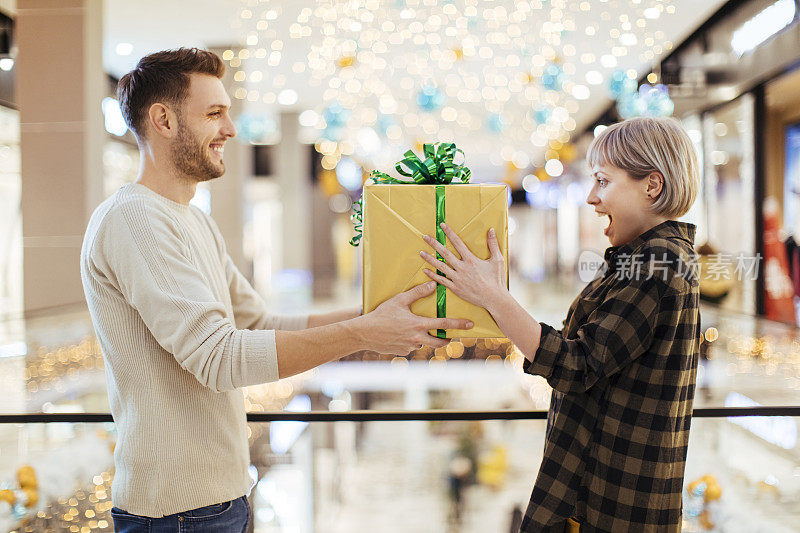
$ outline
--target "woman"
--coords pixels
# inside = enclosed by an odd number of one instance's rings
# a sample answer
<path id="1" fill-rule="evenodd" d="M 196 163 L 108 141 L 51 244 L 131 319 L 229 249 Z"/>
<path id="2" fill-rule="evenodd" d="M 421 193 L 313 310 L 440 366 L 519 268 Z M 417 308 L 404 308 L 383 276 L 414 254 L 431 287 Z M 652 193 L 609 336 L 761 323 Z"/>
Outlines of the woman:
<path id="1" fill-rule="evenodd" d="M 609 221 L 604 231 L 612 246 L 606 250 L 604 270 L 584 288 L 570 307 L 562 330 L 537 322 L 506 290 L 504 278 L 505 267 L 493 229 L 487 238 L 491 255 L 486 261 L 475 256 L 449 227 L 442 225 L 458 256 L 427 235 L 424 241 L 443 256 L 446 264 L 424 250 L 420 255 L 445 277 L 426 269 L 427 275 L 462 298 L 486 308 L 509 339 L 525 354 L 524 372 L 544 376 L 553 389 L 543 458 L 521 531 L 564 531 L 577 521 L 581 531 L 638 532 L 680 531 L 682 486 L 696 374 L 699 333 L 698 289 L 693 250 L 695 226 L 674 220 L 689 211 L 699 186 L 696 155 L 686 132 L 671 118 L 635 118 L 610 126 L 595 139 L 586 154 L 595 181 L 586 202 Z"/>

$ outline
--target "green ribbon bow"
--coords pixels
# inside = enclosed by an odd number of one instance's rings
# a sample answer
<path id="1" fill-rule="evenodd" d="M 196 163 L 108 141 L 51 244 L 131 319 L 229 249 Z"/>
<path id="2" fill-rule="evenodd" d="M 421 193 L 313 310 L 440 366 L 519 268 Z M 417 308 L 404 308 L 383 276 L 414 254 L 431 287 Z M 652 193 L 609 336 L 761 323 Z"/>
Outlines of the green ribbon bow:
<path id="1" fill-rule="evenodd" d="M 440 224 L 445 221 L 445 185 L 469 183 L 471 172 L 464 164 L 456 164 L 454 160 L 456 153 L 464 155 L 462 150 L 458 149 L 454 143 L 436 143 L 434 144 L 423 144 L 423 153 L 426 159 L 422 160 L 411 150 L 406 151 L 403 158 L 395 167 L 399 174 L 411 179 L 411 181 L 394 178 L 385 173 L 375 170 L 371 172 L 369 180 L 373 183 L 400 184 L 436 185 L 435 196 L 436 222 L 436 240 L 446 246 L 446 238 Z M 356 234 L 349 242 L 357 247 L 363 235 L 363 196 L 354 203 L 351 218 Z M 446 288 L 437 283 L 437 318 L 446 318 Z M 446 330 L 438 329 L 436 337 L 445 338 Z M 444 258 L 437 252 L 437 259 L 444 262 Z M 443 272 L 436 270 L 440 276 L 444 276 Z"/>
<path id="2" fill-rule="evenodd" d="M 426 159 L 422 160 L 411 150 L 406 151 L 403 159 L 394 166 L 400 175 L 411 178 L 411 181 L 392 177 L 385 173 L 377 170 L 371 172 L 367 183 L 392 184 L 443 185 L 463 183 L 469 183 L 471 172 L 463 163 L 457 164 L 453 161 L 457 153 L 464 155 L 463 151 L 457 148 L 455 143 L 435 143 L 431 144 L 423 144 L 423 153 Z M 355 236 L 350 239 L 351 246 L 358 246 L 363 236 L 363 197 L 353 203 L 351 219 L 354 225 Z"/>

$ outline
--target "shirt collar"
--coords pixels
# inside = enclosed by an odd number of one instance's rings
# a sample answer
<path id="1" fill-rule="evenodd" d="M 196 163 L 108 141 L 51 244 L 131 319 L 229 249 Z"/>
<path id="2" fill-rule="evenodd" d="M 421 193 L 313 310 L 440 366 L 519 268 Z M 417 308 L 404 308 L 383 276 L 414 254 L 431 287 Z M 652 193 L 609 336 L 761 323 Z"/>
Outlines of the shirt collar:
<path id="1" fill-rule="evenodd" d="M 656 238 L 676 239 L 685 241 L 690 247 L 694 245 L 694 241 L 696 228 L 694 224 L 670 220 L 668 220 L 647 230 L 626 244 L 615 247 L 613 246 L 606 249 L 604 255 L 605 260 L 609 268 L 613 270 L 615 262 L 614 259 L 617 254 L 632 255 L 634 251 L 647 241 Z"/>

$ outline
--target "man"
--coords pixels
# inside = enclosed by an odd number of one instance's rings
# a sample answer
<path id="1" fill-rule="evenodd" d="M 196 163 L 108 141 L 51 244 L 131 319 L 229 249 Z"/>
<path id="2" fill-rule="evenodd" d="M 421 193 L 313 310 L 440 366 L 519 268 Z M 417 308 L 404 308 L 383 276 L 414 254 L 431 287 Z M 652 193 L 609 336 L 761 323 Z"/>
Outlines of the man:
<path id="1" fill-rule="evenodd" d="M 432 294 L 435 283 L 421 285 L 399 295 L 363 317 L 355 310 L 300 317 L 272 316 L 263 301 L 235 267 L 213 220 L 189 203 L 198 183 L 223 176 L 224 144 L 237 133 L 229 116 L 230 100 L 220 80 L 225 68 L 219 57 L 205 50 L 179 49 L 146 55 L 118 84 L 119 101 L 128 125 L 136 136 L 140 152 L 140 170 L 136 182 L 121 188 L 97 208 L 88 224 L 81 255 L 82 280 L 92 318 L 105 360 L 110 406 L 118 429 L 112 497 L 116 507 L 112 510 L 116 531 L 171 531 L 191 524 L 195 531 L 245 531 L 249 514 L 245 495 L 251 486 L 245 412 L 241 387 L 287 377 L 362 349 L 402 355 L 424 344 L 439 347 L 447 342 L 428 335 L 429 330 L 470 328 L 466 320 L 421 318 L 408 310 L 414 300 Z"/>

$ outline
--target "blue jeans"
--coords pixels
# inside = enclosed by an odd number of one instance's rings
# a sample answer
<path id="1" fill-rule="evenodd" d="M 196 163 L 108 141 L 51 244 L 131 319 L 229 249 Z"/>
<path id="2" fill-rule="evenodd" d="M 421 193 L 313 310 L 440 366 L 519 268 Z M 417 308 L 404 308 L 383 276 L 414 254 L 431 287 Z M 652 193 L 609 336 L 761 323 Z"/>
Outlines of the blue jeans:
<path id="1" fill-rule="evenodd" d="M 116 533 L 176 533 L 181 532 L 204 533 L 245 533 L 248 525 L 250 510 L 246 495 L 237 499 L 223 503 L 215 504 L 158 518 L 153 518 L 130 514 L 116 507 L 110 509 Z"/>

